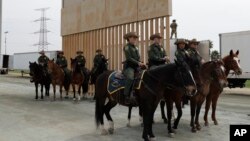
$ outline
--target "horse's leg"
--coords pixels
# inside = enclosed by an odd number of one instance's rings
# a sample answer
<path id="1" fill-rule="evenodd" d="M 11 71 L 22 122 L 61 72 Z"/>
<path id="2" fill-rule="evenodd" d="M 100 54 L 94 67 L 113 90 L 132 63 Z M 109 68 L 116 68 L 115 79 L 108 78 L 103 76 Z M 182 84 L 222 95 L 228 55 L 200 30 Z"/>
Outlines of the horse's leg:
<path id="1" fill-rule="evenodd" d="M 35 98 L 37 101 L 38 97 L 38 83 L 35 83 L 35 88 L 36 94 Z"/>
<path id="2" fill-rule="evenodd" d="M 176 129 L 177 129 L 179 122 L 182 116 L 182 108 L 181 99 L 178 100 L 180 101 L 176 101 L 175 104 L 177 111 L 178 115 L 177 113 L 177 118 L 175 120 L 173 128 Z"/>
<path id="3" fill-rule="evenodd" d="M 194 123 L 194 119 L 196 107 L 196 96 L 195 96 L 191 98 L 190 101 L 191 114 L 191 118 L 190 125 L 192 129 L 191 130 L 192 132 L 196 132 L 197 131 Z"/>
<path id="4" fill-rule="evenodd" d="M 212 120 L 213 120 L 215 125 L 218 125 L 218 122 L 216 118 L 216 110 L 217 102 L 219 97 L 219 93 L 215 95 L 212 99 Z"/>
<path id="5" fill-rule="evenodd" d="M 205 112 L 204 116 L 205 126 L 209 126 L 208 118 L 207 118 L 211 103 L 212 99 L 212 93 L 209 93 L 206 98 Z"/>
<path id="6" fill-rule="evenodd" d="M 117 103 L 115 102 L 110 102 L 110 101 L 105 105 L 104 109 L 105 107 L 105 112 L 104 110 L 107 119 L 109 123 L 109 129 L 108 130 L 110 134 L 113 134 L 114 132 L 114 123 L 112 118 L 110 114 L 110 110 L 114 107 L 115 107 Z"/>
<path id="7" fill-rule="evenodd" d="M 44 96 L 43 98 L 43 86 L 45 85 L 41 84 L 41 98 L 43 101 Z"/>
<path id="8" fill-rule="evenodd" d="M 145 141 L 149 141 L 148 134 L 149 136 L 149 131 L 150 123 L 152 123 L 152 121 L 150 121 L 150 114 L 149 109 L 150 111 L 150 107 L 144 100 L 141 102 L 142 106 L 140 107 L 143 107 L 143 112 L 142 110 L 143 116 L 143 127 L 144 125 L 142 137 L 144 140 Z"/>
<path id="9" fill-rule="evenodd" d="M 128 120 L 127 127 L 131 127 L 130 120 L 131 120 L 131 116 L 132 106 L 129 106 L 128 109 Z"/>
<path id="10" fill-rule="evenodd" d="M 162 118 L 165 124 L 169 123 L 168 122 L 167 119 L 165 115 L 164 106 L 165 108 L 165 102 L 166 104 L 165 100 L 163 100 L 160 102 L 161 114 Z"/>
<path id="11" fill-rule="evenodd" d="M 62 90 L 63 84 L 60 84 L 60 100 L 62 100 Z"/>
<path id="12" fill-rule="evenodd" d="M 81 99 L 81 87 L 82 87 L 80 83 L 78 86 L 78 101 L 82 100 Z"/>
<path id="13" fill-rule="evenodd" d="M 172 119 L 171 121 L 172 116 L 173 104 L 173 100 L 168 98 L 166 101 L 167 107 L 167 113 L 168 127 L 168 132 L 170 137 L 173 137 L 175 132 L 174 131 L 172 128 L 171 123 Z"/>
<path id="14" fill-rule="evenodd" d="M 150 124 L 149 133 L 150 141 L 155 141 L 155 139 L 156 141 L 155 136 L 153 132 L 152 126 L 154 122 L 154 115 L 156 108 L 157 110 L 158 103 L 154 105 L 150 114 L 151 123 Z"/>
<path id="15" fill-rule="evenodd" d="M 100 97 L 102 98 L 97 97 L 96 100 L 96 108 L 95 112 L 96 124 L 99 125 L 100 123 L 101 135 L 107 135 L 108 133 L 108 132 L 104 127 L 104 118 L 103 118 L 105 111 L 105 101 L 106 97 Z"/>
<path id="16" fill-rule="evenodd" d="M 199 116 L 202 105 L 205 100 L 205 96 L 202 96 L 197 105 L 195 119 L 196 128 L 197 130 L 201 130 L 201 127 L 199 121 Z"/>
<path id="17" fill-rule="evenodd" d="M 74 102 L 76 100 L 75 91 L 75 85 L 76 84 L 72 83 L 73 93 L 74 93 L 73 98 Z"/>
<path id="18" fill-rule="evenodd" d="M 56 99 L 56 84 L 53 84 L 53 88 L 54 96 L 54 102 Z"/>

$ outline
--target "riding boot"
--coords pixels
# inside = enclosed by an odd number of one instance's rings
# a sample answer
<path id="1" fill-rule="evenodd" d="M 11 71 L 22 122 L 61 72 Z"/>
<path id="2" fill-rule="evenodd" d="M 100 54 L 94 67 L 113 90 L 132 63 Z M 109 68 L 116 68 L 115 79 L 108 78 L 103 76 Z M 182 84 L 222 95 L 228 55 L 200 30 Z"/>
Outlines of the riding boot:
<path id="1" fill-rule="evenodd" d="M 129 104 L 127 105 L 131 104 L 134 104 L 136 102 L 135 99 L 134 95 L 133 94 L 133 89 L 132 91 L 133 87 L 132 89 L 133 84 L 133 80 L 127 79 L 125 83 L 124 95 L 125 97 L 125 104 Z"/>

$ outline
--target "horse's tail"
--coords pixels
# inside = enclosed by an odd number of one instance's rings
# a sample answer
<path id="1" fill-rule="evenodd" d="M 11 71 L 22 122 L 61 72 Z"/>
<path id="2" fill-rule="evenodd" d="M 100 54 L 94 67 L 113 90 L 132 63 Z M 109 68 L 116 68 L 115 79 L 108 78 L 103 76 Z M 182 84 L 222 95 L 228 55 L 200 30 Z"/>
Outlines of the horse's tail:
<path id="1" fill-rule="evenodd" d="M 64 83 L 63 84 L 66 91 L 69 91 L 69 89 L 71 81 L 70 75 L 65 75 Z"/>
<path id="2" fill-rule="evenodd" d="M 84 81 L 82 85 L 82 87 L 83 93 L 87 93 L 89 88 L 89 84 L 88 86 L 89 82 L 90 76 L 88 73 L 85 77 Z"/>
<path id="3" fill-rule="evenodd" d="M 96 98 L 96 104 L 95 111 L 95 115 L 96 127 L 98 128 L 101 122 L 101 118 L 102 114 L 101 113 L 101 109 L 100 98 Z"/>

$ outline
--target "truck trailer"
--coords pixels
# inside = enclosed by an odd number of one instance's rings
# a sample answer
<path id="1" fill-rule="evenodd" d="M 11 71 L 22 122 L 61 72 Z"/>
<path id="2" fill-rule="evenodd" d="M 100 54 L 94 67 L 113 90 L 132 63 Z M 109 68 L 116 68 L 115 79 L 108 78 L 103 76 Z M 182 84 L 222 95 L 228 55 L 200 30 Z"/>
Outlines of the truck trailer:
<path id="1" fill-rule="evenodd" d="M 241 88 L 245 87 L 245 82 L 248 80 L 250 80 L 250 62 L 248 62 L 250 58 L 250 31 L 239 31 L 241 32 L 237 32 L 223 33 L 219 34 L 220 44 L 220 50 L 221 58 L 229 54 L 230 50 L 233 50 L 235 53 L 238 49 L 239 50 L 239 54 L 240 64 L 241 67 L 243 72 L 242 75 L 233 75 L 235 74 L 231 72 L 228 77 L 229 87 L 230 88 L 240 87 Z"/>

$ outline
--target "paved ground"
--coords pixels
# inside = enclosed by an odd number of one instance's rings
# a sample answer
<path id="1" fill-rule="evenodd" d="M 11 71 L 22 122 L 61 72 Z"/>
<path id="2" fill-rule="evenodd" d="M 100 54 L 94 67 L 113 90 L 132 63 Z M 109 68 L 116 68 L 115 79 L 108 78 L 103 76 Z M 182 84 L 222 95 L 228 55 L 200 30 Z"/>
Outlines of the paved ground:
<path id="1" fill-rule="evenodd" d="M 121 140 L 132 141 L 140 141 L 141 139 L 142 128 L 138 119 L 138 109 L 134 109 L 131 123 L 133 128 L 127 128 L 126 126 L 127 108 L 119 106 L 113 109 L 111 113 L 115 122 L 115 135 L 101 136 L 100 131 L 96 129 L 94 121 L 94 112 L 95 104 L 87 100 L 83 100 L 78 104 L 74 104 L 71 100 L 51 102 L 49 100 L 43 101 L 34 101 L 34 88 L 33 84 L 29 83 L 29 80 L 24 78 L 19 78 L 15 76 L 0 76 L 0 141 L 101 141 L 117 141 Z M 166 125 L 161 122 L 159 109 L 157 109 L 155 117 L 156 124 L 154 124 L 153 128 L 158 141 L 172 140 L 175 141 L 187 140 L 192 141 L 229 141 L 229 124 L 250 124 L 250 102 L 250 89 L 236 89 L 232 90 L 226 89 L 221 97 L 220 97 L 217 115 L 219 122 L 218 126 L 213 125 L 210 118 L 210 127 L 203 127 L 202 130 L 197 133 L 191 133 L 189 125 L 190 117 L 190 111 L 187 106 L 183 111 L 183 116 L 180 122 L 179 128 L 175 138 L 169 138 L 167 134 Z M 204 109 L 201 114 L 203 116 Z"/>

